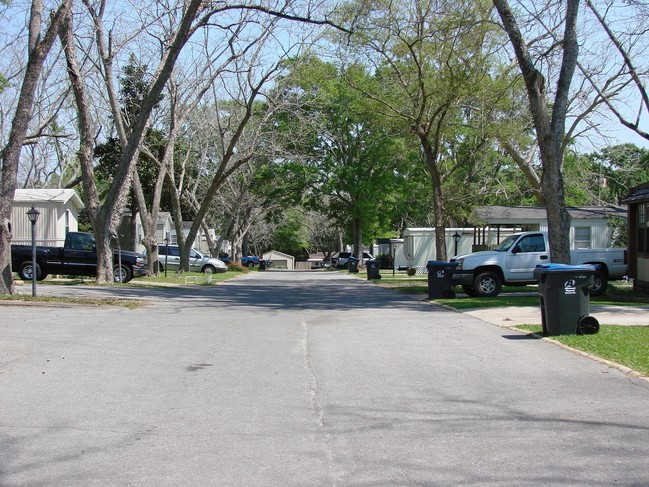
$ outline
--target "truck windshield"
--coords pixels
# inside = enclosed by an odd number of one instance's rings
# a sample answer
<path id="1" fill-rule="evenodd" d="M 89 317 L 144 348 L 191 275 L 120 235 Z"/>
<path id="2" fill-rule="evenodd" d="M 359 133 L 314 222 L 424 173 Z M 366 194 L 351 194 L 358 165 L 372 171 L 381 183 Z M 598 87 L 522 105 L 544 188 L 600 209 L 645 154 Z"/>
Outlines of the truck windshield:
<path id="1" fill-rule="evenodd" d="M 509 250 L 519 237 L 518 235 L 513 235 L 508 237 L 501 243 L 495 248 L 495 251 L 501 252 L 505 252 Z"/>

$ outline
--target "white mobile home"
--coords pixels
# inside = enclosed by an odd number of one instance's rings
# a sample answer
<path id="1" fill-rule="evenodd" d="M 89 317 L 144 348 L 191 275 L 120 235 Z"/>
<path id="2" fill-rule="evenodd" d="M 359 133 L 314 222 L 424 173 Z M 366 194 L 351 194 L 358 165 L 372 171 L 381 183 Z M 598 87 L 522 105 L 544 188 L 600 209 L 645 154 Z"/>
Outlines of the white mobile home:
<path id="1" fill-rule="evenodd" d="M 447 255 L 449 259 L 454 256 L 492 248 L 513 233 L 520 231 L 548 231 L 548 225 L 546 211 L 544 207 L 516 207 L 489 206 L 474 208 L 469 220 L 476 228 L 446 228 Z M 571 218 L 570 243 L 572 249 L 607 248 L 612 246 L 615 235 L 615 228 L 610 221 L 615 218 L 625 221 L 627 216 L 624 208 L 608 206 L 610 207 L 571 207 L 567 208 Z M 409 267 L 424 268 L 428 260 L 436 260 L 435 228 L 409 228 L 403 231 L 405 256 Z M 460 236 L 456 253 L 453 237 L 456 233 Z"/>
<path id="2" fill-rule="evenodd" d="M 70 189 L 16 189 L 14 197 L 12 215 L 12 244 L 31 245 L 31 223 L 26 213 L 32 206 L 41 213 L 36 224 L 36 245 L 53 246 L 63 246 L 66 234 L 70 231 L 78 231 L 78 215 L 80 210 L 84 208 L 84 204 L 74 190 Z"/>
<path id="3" fill-rule="evenodd" d="M 570 242 L 572 249 L 605 248 L 613 246 L 616 228 L 611 224 L 611 219 L 627 220 L 626 208 L 611 206 L 604 207 L 570 207 L 566 208 L 571 218 Z M 470 223 L 476 226 L 501 227 L 499 226 L 518 227 L 522 231 L 548 231 L 546 209 L 542 207 L 518 207 L 486 206 L 475 208 L 469 219 Z"/>
<path id="4" fill-rule="evenodd" d="M 428 261 L 432 260 L 436 260 L 436 232 L 435 228 L 406 228 L 403 232 L 403 251 L 407 267 L 416 267 L 419 271 L 423 271 Z M 446 234 L 445 238 L 447 255 L 449 259 L 456 255 L 471 253 L 474 249 L 474 240 L 475 228 L 446 228 Z M 486 232 L 483 241 L 487 247 L 497 244 L 499 239 L 501 240 L 508 235 L 515 232 L 511 229 L 502 229 L 498 232 Z M 457 250 L 455 240 L 457 238 Z"/>

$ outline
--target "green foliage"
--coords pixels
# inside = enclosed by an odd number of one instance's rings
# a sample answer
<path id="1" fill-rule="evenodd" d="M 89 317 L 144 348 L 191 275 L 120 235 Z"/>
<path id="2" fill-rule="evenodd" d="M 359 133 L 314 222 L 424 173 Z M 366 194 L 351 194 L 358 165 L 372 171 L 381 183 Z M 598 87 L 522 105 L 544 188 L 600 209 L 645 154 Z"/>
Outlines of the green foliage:
<path id="1" fill-rule="evenodd" d="M 649 181 L 649 150 L 630 144 L 623 144 L 604 148 L 598 152 L 587 156 L 592 162 L 592 172 L 598 176 L 592 180 L 599 185 L 597 194 L 601 200 L 615 205 L 622 198 L 628 195 L 632 188 Z"/>
<path id="2" fill-rule="evenodd" d="M 399 218 L 394 212 L 401 197 L 412 153 L 403 137 L 392 129 L 378 110 L 363 94 L 351 87 L 348 80 L 358 84 L 370 84 L 372 79 L 361 65 L 354 65 L 341 68 L 312 56 L 287 62 L 289 71 L 282 84 L 284 98 L 298 100 L 304 117 L 296 122 L 294 114 L 286 113 L 277 119 L 282 130 L 289 130 L 293 134 L 300 133 L 290 147 L 294 152 L 293 164 L 283 168 L 297 171 L 292 179 L 300 181 L 304 189 L 302 196 L 305 205 L 309 208 L 321 212 L 346 231 L 348 240 L 352 238 L 352 222 L 361 221 L 363 234 L 371 238 L 383 232 L 394 234 L 393 222 Z"/>
<path id="3" fill-rule="evenodd" d="M 143 102 L 151 87 L 151 78 L 148 72 L 148 66 L 137 62 L 135 55 L 131 54 L 128 63 L 123 69 L 123 75 L 120 79 L 121 88 L 120 89 L 120 97 L 124 113 L 127 121 L 136 116 L 140 112 Z M 158 105 L 164 97 L 161 93 L 156 99 L 154 107 Z"/>
<path id="4" fill-rule="evenodd" d="M 9 86 L 9 83 L 5 76 L 0 73 L 0 93 L 6 88 Z"/>
<path id="5" fill-rule="evenodd" d="M 304 213 L 296 209 L 289 209 L 283 211 L 283 217 L 274 231 L 271 242 L 271 248 L 294 256 L 299 260 L 306 260 L 309 254 L 306 250 L 309 246 L 308 239 L 306 217 Z"/>

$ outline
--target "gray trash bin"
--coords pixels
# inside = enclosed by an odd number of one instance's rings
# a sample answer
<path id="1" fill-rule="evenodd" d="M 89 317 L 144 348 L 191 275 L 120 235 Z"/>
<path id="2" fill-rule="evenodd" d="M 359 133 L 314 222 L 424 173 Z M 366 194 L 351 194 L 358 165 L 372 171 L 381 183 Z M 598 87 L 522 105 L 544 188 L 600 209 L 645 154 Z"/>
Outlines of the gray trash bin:
<path id="1" fill-rule="evenodd" d="M 359 259 L 356 258 L 352 256 L 351 255 L 348 259 L 348 264 L 347 262 L 348 268 L 348 272 L 351 273 L 357 273 L 359 272 L 358 267 Z"/>
<path id="2" fill-rule="evenodd" d="M 452 277 L 454 269 L 458 264 L 454 262 L 428 261 L 426 268 L 428 272 L 428 299 L 443 298 L 455 298 L 455 293 L 452 287 Z"/>
<path id="3" fill-rule="evenodd" d="M 596 334 L 599 330 L 599 322 L 593 317 L 589 315 L 589 300 L 596 267 L 588 265 L 543 264 L 536 267 L 535 276 L 538 280 L 543 334 L 547 335 L 580 334 Z"/>
<path id="4" fill-rule="evenodd" d="M 377 279 L 381 279 L 380 270 L 381 260 L 371 259 L 366 261 L 367 273 L 367 280 Z"/>

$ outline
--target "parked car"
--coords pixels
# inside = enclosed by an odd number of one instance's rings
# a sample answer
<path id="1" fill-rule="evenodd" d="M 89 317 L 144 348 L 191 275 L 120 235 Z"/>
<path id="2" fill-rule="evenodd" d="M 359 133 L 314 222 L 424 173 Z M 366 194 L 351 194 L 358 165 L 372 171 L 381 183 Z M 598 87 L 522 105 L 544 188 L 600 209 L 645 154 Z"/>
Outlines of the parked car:
<path id="1" fill-rule="evenodd" d="M 97 253 L 95 240 L 93 234 L 81 232 L 67 232 L 63 247 L 43 246 L 36 246 L 36 276 L 38 281 L 46 278 L 48 274 L 82 276 L 95 276 L 97 268 Z M 146 274 L 146 260 L 143 255 L 135 252 L 113 250 L 113 268 L 114 282 L 127 283 L 134 277 L 138 277 Z M 33 276 L 32 253 L 32 247 L 28 245 L 11 245 L 12 269 L 16 270 L 20 278 L 24 280 L 31 280 Z"/>
<path id="2" fill-rule="evenodd" d="M 250 256 L 245 256 L 241 258 L 241 265 L 245 267 L 252 268 L 256 265 L 258 265 L 261 259 L 257 256 L 248 255 Z"/>
<path id="3" fill-rule="evenodd" d="M 227 271 L 227 267 L 225 263 L 219 259 L 207 255 L 193 248 L 189 251 L 189 270 L 193 272 L 216 273 L 222 273 Z M 165 264 L 167 269 L 176 271 L 180 269 L 180 256 L 179 247 L 175 245 L 158 245 L 159 269 L 164 272 Z"/>
<path id="4" fill-rule="evenodd" d="M 498 296 L 503 284 L 514 285 L 537 284 L 535 270 L 537 265 L 550 263 L 549 243 L 547 233 L 538 231 L 517 233 L 508 237 L 493 251 L 484 251 L 457 256 L 450 261 L 457 264 L 452 277 L 453 285 L 460 285 L 469 296 L 486 297 Z M 594 283 L 590 291 L 591 296 L 604 294 L 609 279 L 622 279 L 627 274 L 627 253 L 625 248 L 606 248 L 604 249 L 579 249 L 570 251 L 572 265 L 588 264 L 595 266 Z"/>
<path id="5" fill-rule="evenodd" d="M 336 258 L 336 265 L 335 263 L 337 269 L 344 269 L 348 267 L 348 263 L 349 259 L 354 254 L 351 252 L 339 252 Z M 363 252 L 362 262 L 364 266 L 367 261 L 375 258 L 367 252 Z"/>

